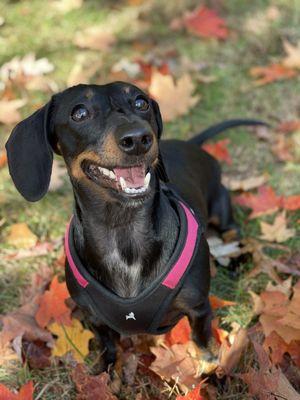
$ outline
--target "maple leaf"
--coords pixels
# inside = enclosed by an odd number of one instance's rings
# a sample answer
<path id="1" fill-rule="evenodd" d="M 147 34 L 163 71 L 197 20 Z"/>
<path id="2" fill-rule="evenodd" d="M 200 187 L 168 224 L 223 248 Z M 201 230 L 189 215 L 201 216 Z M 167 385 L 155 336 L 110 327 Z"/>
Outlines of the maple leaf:
<path id="1" fill-rule="evenodd" d="M 18 223 L 10 226 L 6 240 L 7 243 L 17 248 L 23 248 L 27 249 L 31 248 L 36 245 L 38 239 L 36 235 L 31 231 L 26 223 Z"/>
<path id="2" fill-rule="evenodd" d="M 39 340 L 46 342 L 50 344 L 54 342 L 53 341 L 51 334 L 47 331 L 39 327 L 35 320 L 34 316 L 38 307 L 37 301 L 40 294 L 38 294 L 26 304 L 14 311 L 5 315 L 1 319 L 3 326 L 2 330 L 0 334 L 0 342 L 3 344 L 7 343 L 17 337 L 20 336 L 30 341 Z"/>
<path id="3" fill-rule="evenodd" d="M 108 51 L 111 47 L 111 46 L 115 44 L 116 40 L 114 33 L 110 32 L 105 27 L 101 26 L 93 26 L 88 28 L 81 32 L 76 32 L 74 40 L 74 44 L 81 48 L 86 48 L 94 50 Z"/>
<path id="4" fill-rule="evenodd" d="M 30 368 L 39 369 L 43 369 L 51 366 L 51 362 L 50 358 L 51 354 L 51 349 L 43 342 L 38 340 L 38 341 L 31 342 L 24 340 L 22 344 L 22 352 L 23 356 L 28 364 Z"/>
<path id="5" fill-rule="evenodd" d="M 284 39 L 283 44 L 284 49 L 287 54 L 287 55 L 282 61 L 283 65 L 288 68 L 293 68 L 300 69 L 300 42 L 296 45 L 298 46 L 293 46 L 291 43 Z"/>
<path id="6" fill-rule="evenodd" d="M 202 149 L 220 161 L 223 161 L 230 165 L 232 164 L 232 160 L 228 150 L 226 146 L 230 143 L 230 139 L 226 138 L 213 143 L 207 143 L 203 145 L 202 144 Z"/>
<path id="7" fill-rule="evenodd" d="M 189 392 L 184 396 L 178 396 L 177 395 L 176 400 L 205 400 L 203 396 L 201 396 L 202 383 L 200 382 L 194 389 Z"/>
<path id="8" fill-rule="evenodd" d="M 259 361 L 259 369 L 255 370 L 251 367 L 249 372 L 239 375 L 245 382 L 248 386 L 250 395 L 257 396 L 259 400 L 274 400 L 278 399 L 299 400 L 300 396 L 295 390 L 280 369 L 271 364 L 262 346 L 254 342 L 253 345 Z"/>
<path id="9" fill-rule="evenodd" d="M 271 148 L 272 151 L 277 157 L 280 161 L 293 161 L 294 159 L 294 155 L 292 154 L 294 149 L 294 147 L 293 138 L 287 138 L 283 136 L 277 136 Z"/>
<path id="10" fill-rule="evenodd" d="M 187 317 L 183 317 L 172 330 L 165 334 L 164 339 L 165 343 L 169 346 L 171 346 L 174 344 L 183 344 L 188 342 L 191 338 L 190 339 L 191 333 L 191 328 Z"/>
<path id="11" fill-rule="evenodd" d="M 183 23 L 187 30 L 196 35 L 205 38 L 215 38 L 224 40 L 228 37 L 229 33 L 228 29 L 224 20 L 218 16 L 218 14 L 213 10 L 205 6 L 201 6 L 203 7 L 198 8 L 191 12 L 185 14 L 183 18 Z"/>
<path id="12" fill-rule="evenodd" d="M 263 175 L 251 177 L 244 179 L 237 179 L 224 175 L 222 177 L 222 182 L 226 187 L 232 191 L 247 191 L 258 188 L 267 182 L 268 178 L 267 174 L 263 174 Z"/>
<path id="13" fill-rule="evenodd" d="M 272 362 L 276 365 L 281 363 L 283 359 L 285 353 L 289 353 L 293 362 L 300 368 L 300 341 L 293 340 L 288 345 L 281 336 L 277 332 L 273 331 L 264 339 L 263 346 L 266 352 L 268 352 Z"/>
<path id="14" fill-rule="evenodd" d="M 108 385 L 109 381 L 109 375 L 105 372 L 95 376 L 88 375 L 86 366 L 82 364 L 77 364 L 76 367 L 72 373 L 72 378 L 75 384 L 77 392 L 76 400 L 94 400 L 98 399 L 105 400 L 118 400 L 112 393 Z"/>
<path id="15" fill-rule="evenodd" d="M 149 88 L 149 93 L 158 101 L 163 118 L 167 122 L 186 114 L 199 100 L 201 96 L 191 95 L 194 91 L 194 85 L 191 79 L 190 75 L 186 74 L 179 78 L 176 83 L 171 75 L 164 75 L 157 71 L 152 74 L 151 81 Z M 181 99 L 179 101 L 174 102 L 174 99 Z"/>
<path id="16" fill-rule="evenodd" d="M 17 394 L 11 391 L 5 386 L 1 384 L 0 385 L 0 400 L 33 400 L 33 395 L 34 391 L 33 382 L 29 381 L 21 387 L 19 393 Z"/>
<path id="17" fill-rule="evenodd" d="M 260 220 L 260 225 L 262 233 L 260 237 L 261 239 L 273 242 L 273 241 L 279 243 L 284 242 L 294 236 L 296 232 L 295 229 L 288 229 L 286 225 L 287 221 L 286 220 L 286 212 L 284 211 L 277 215 L 275 219 L 273 224 L 269 224 Z"/>
<path id="18" fill-rule="evenodd" d="M 56 321 L 65 325 L 72 325 L 70 314 L 71 316 L 71 309 L 65 304 L 65 300 L 69 298 L 70 296 L 65 282 L 59 283 L 57 276 L 54 276 L 49 288 L 40 298 L 39 303 L 39 308 L 37 312 L 35 317 L 38 324 L 43 328 L 47 326 L 52 319 Z"/>
<path id="19" fill-rule="evenodd" d="M 259 78 L 255 80 L 255 84 L 259 86 L 271 83 L 275 81 L 294 78 L 297 74 L 296 71 L 281 64 L 273 64 L 263 67 L 254 67 L 250 69 L 250 75 L 255 78 Z"/>
<path id="20" fill-rule="evenodd" d="M 293 196 L 284 197 L 283 200 L 283 207 L 284 209 L 294 211 L 300 209 L 300 195 L 291 195 Z"/>
<path id="21" fill-rule="evenodd" d="M 287 312 L 282 316 L 284 317 L 277 321 L 281 324 L 289 326 L 295 329 L 300 330 L 300 306 L 299 308 L 300 300 L 300 281 L 298 281 L 298 283 L 294 286 L 293 295 L 293 296 L 287 308 Z"/>
<path id="22" fill-rule="evenodd" d="M 18 109 L 24 106 L 27 102 L 28 101 L 24 99 L 10 100 L 1 99 L 3 100 L 0 100 L 0 123 L 7 124 L 14 124 L 20 121 L 22 117 Z"/>
<path id="23" fill-rule="evenodd" d="M 210 295 L 209 298 L 210 304 L 213 310 L 214 309 L 222 308 L 224 307 L 236 305 L 236 303 L 232 301 L 222 299 L 217 297 L 218 296 Z"/>
<path id="24" fill-rule="evenodd" d="M 252 213 L 249 216 L 250 219 L 255 218 L 259 216 L 273 213 L 278 210 L 282 203 L 282 197 L 276 195 L 272 187 L 264 185 L 258 188 L 257 194 L 249 193 L 244 193 L 234 198 L 235 203 L 252 209 Z"/>
<path id="25" fill-rule="evenodd" d="M 52 353 L 53 356 L 64 356 L 67 352 L 71 352 L 75 360 L 79 362 L 83 362 L 85 357 L 89 352 L 89 340 L 95 336 L 91 331 L 84 329 L 80 321 L 73 318 L 71 326 L 67 326 L 65 327 L 55 322 L 48 327 L 51 333 L 59 337 L 55 342 L 55 344 Z"/>

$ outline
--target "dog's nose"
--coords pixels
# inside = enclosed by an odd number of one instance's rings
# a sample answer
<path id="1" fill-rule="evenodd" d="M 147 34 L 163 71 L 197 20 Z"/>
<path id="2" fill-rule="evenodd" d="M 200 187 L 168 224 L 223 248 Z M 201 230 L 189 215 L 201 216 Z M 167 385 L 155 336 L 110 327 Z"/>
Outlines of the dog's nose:
<path id="1" fill-rule="evenodd" d="M 141 155 L 147 153 L 150 149 L 152 145 L 153 141 L 153 134 L 144 130 L 138 129 L 123 134 L 119 137 L 119 141 L 118 145 L 122 151 L 129 155 Z"/>

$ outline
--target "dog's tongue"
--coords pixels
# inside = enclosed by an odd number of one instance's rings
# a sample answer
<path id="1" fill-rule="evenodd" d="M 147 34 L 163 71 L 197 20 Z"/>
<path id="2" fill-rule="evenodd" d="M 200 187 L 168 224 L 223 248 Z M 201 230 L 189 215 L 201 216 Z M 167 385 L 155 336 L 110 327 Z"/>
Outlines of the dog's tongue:
<path id="1" fill-rule="evenodd" d="M 132 188 L 144 187 L 145 171 L 145 167 L 143 166 L 136 166 L 138 167 L 120 168 L 114 168 L 114 172 L 116 176 L 118 183 L 121 176 L 122 177 L 123 177 L 126 183 L 127 187 Z"/>

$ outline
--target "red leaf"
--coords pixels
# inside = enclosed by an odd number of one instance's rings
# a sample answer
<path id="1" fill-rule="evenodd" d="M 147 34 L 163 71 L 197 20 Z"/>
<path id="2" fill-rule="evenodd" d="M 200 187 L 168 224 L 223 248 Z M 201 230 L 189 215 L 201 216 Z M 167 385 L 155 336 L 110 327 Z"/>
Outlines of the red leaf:
<path id="1" fill-rule="evenodd" d="M 176 400 L 205 400 L 204 397 L 202 397 L 200 393 L 202 384 L 201 382 L 200 384 L 196 386 L 193 390 L 187 393 L 187 395 L 183 396 L 178 396 L 177 395 Z"/>
<path id="2" fill-rule="evenodd" d="M 290 133 L 296 131 L 300 129 L 300 121 L 298 120 L 293 120 L 289 121 L 285 121 L 280 124 L 277 128 L 278 133 L 279 132 L 286 133 Z"/>
<path id="3" fill-rule="evenodd" d="M 174 344 L 184 344 L 188 342 L 190 340 L 191 328 L 187 317 L 183 317 L 173 329 L 166 334 L 165 335 L 165 342 L 168 346 L 172 346 Z"/>
<path id="4" fill-rule="evenodd" d="M 229 33 L 228 29 L 224 20 L 218 16 L 218 15 L 215 11 L 204 6 L 202 6 L 189 13 L 184 16 L 183 22 L 185 27 L 190 31 L 196 35 L 201 37 L 208 38 L 215 38 L 224 40 L 228 37 Z"/>
<path id="5" fill-rule="evenodd" d="M 137 61 L 140 66 L 143 76 L 144 74 L 143 80 L 148 84 L 150 84 L 151 78 L 154 71 L 157 71 L 164 75 L 166 75 L 170 74 L 170 69 L 168 63 L 165 62 L 163 63 L 159 66 L 158 67 L 146 62 L 142 60 L 139 60 Z"/>
<path id="6" fill-rule="evenodd" d="M 257 194 L 249 193 L 244 193 L 234 198 L 235 203 L 252 209 L 252 212 L 249 217 L 250 219 L 258 217 L 258 216 L 272 213 L 276 211 L 281 207 L 282 203 L 282 197 L 276 195 L 272 187 L 266 186 L 262 186 L 258 188 Z"/>
<path id="7" fill-rule="evenodd" d="M 70 310 L 65 303 L 65 300 L 69 298 L 70 296 L 65 282 L 61 283 L 58 282 L 58 277 L 54 276 L 49 289 L 42 295 L 39 301 L 39 308 L 36 314 L 36 320 L 40 326 L 44 328 L 52 320 L 62 324 L 70 326 L 72 324 L 70 316 L 71 312 L 71 308 Z"/>
<path id="8" fill-rule="evenodd" d="M 224 161 L 228 164 L 230 165 L 232 164 L 232 160 L 228 151 L 227 146 L 230 142 L 230 140 L 228 139 L 224 139 L 213 143 L 210 143 L 202 145 L 202 148 L 211 155 L 220 161 Z"/>
<path id="9" fill-rule="evenodd" d="M 21 388 L 18 394 L 16 394 L 12 392 L 5 386 L 1 384 L 0 385 L 0 400 L 33 400 L 33 395 L 34 389 L 32 380 L 23 385 Z"/>
<path id="10" fill-rule="evenodd" d="M 272 64 L 264 67 L 257 67 L 251 68 L 250 73 L 251 77 L 257 78 L 255 82 L 257 86 L 258 85 L 263 85 L 271 83 L 275 81 L 286 79 L 290 79 L 296 76 L 297 72 L 290 68 L 284 66 L 280 64 Z"/>
<path id="11" fill-rule="evenodd" d="M 289 196 L 284 198 L 283 201 L 283 208 L 287 210 L 291 210 L 292 211 L 300 209 L 300 195 L 292 195 L 294 196 Z"/>
<path id="12" fill-rule="evenodd" d="M 218 296 L 210 295 L 209 298 L 212 309 L 216 309 L 228 306 L 232 306 L 237 304 L 236 303 L 232 301 L 225 300 L 217 297 Z"/>

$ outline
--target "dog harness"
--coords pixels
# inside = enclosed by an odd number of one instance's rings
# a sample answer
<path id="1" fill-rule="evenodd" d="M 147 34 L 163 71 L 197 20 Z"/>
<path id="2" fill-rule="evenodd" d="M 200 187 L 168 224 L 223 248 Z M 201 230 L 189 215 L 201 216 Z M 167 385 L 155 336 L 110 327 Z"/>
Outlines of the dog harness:
<path id="1" fill-rule="evenodd" d="M 101 321 L 116 331 L 123 334 L 135 334 L 140 333 L 161 334 L 171 329 L 183 315 L 178 312 L 167 326 L 163 324 L 164 318 L 169 309 L 174 298 L 180 289 L 198 251 L 200 237 L 202 232 L 200 223 L 193 211 L 182 199 L 175 196 L 172 191 L 168 191 L 168 199 L 177 212 L 180 224 L 178 241 L 163 274 L 154 280 L 152 284 L 134 298 L 123 298 L 117 295 L 94 278 L 83 265 L 76 251 L 74 244 L 74 226 L 72 218 L 66 230 L 65 239 L 65 248 L 67 260 L 66 267 L 66 283 L 73 300 Z"/>

